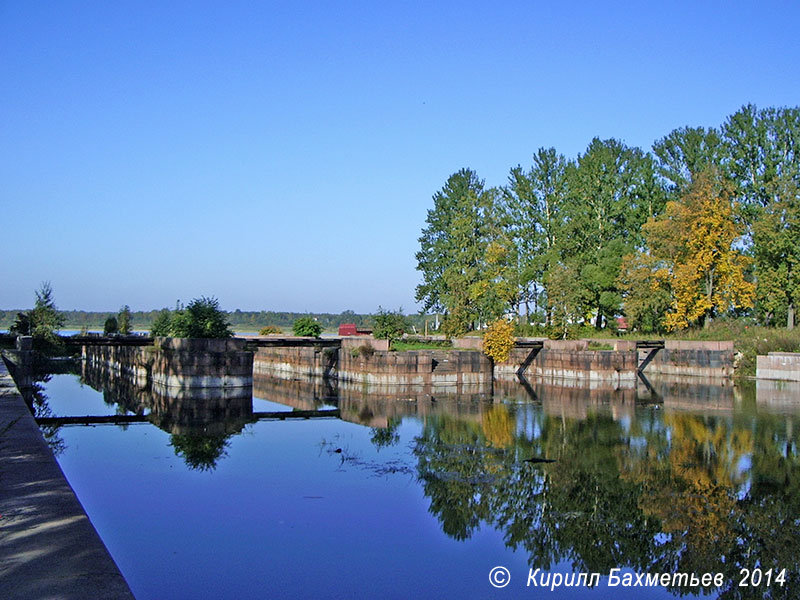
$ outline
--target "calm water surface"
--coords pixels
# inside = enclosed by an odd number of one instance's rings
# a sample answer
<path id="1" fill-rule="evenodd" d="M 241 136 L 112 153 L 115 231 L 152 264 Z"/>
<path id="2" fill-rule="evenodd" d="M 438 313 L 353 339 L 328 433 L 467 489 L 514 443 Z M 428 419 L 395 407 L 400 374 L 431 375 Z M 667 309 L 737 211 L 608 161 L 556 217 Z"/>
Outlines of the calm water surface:
<path id="1" fill-rule="evenodd" d="M 402 394 L 394 398 L 359 388 L 334 390 L 319 383 L 258 378 L 252 395 L 221 399 L 160 396 L 138 392 L 131 384 L 84 371 L 84 375 L 56 375 L 43 384 L 36 401 L 38 414 L 63 415 L 142 414 L 146 423 L 43 428 L 68 479 L 138 599 L 205 598 L 524 598 L 664 598 L 701 596 L 731 598 L 796 598 L 800 589 L 800 463 L 797 440 L 799 400 L 756 397 L 752 390 L 673 384 L 655 385 L 658 394 L 593 392 L 540 385 L 497 388 L 494 396 Z M 723 588 L 608 587 L 611 568 L 626 573 L 723 573 Z M 601 573 L 598 587 L 526 588 L 530 568 L 546 577 L 576 573 Z M 785 571 L 785 585 L 739 587 L 741 568 Z M 337 407 L 343 417 L 302 420 L 258 419 L 260 413 Z M 496 565 L 508 568 L 512 579 L 503 590 L 490 586 L 489 573 Z M 552 459 L 552 463 L 524 462 L 533 457 Z"/>

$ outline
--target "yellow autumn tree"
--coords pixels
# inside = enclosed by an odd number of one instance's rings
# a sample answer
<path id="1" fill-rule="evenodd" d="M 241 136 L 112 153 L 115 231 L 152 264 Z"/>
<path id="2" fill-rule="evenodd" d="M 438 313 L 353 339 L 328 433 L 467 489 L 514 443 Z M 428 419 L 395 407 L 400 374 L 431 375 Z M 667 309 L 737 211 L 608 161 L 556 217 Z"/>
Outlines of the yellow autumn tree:
<path id="1" fill-rule="evenodd" d="M 749 308 L 753 305 L 755 285 L 745 279 L 745 272 L 751 261 L 734 247 L 734 242 L 742 233 L 734 217 L 730 186 L 714 171 L 705 171 L 697 177 L 680 201 L 667 203 L 665 214 L 656 219 L 648 221 L 644 226 L 645 235 L 653 256 L 670 264 L 670 284 L 674 297 L 672 309 L 663 320 L 669 330 L 684 328 L 696 323 L 707 326 L 713 317 L 732 308 Z"/>

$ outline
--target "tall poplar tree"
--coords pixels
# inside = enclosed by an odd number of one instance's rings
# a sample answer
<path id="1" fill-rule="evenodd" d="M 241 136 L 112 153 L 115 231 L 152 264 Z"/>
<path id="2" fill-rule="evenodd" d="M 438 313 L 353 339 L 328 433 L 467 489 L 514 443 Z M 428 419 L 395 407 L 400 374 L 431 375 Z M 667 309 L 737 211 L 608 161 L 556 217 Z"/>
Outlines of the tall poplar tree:
<path id="1" fill-rule="evenodd" d="M 491 313 L 501 309 L 490 295 L 496 291 L 487 277 L 486 260 L 495 217 L 496 189 L 485 189 L 484 183 L 473 170 L 463 169 L 449 177 L 444 187 L 433 196 L 434 207 L 428 211 L 425 227 L 420 238 L 420 251 L 416 253 L 417 269 L 421 272 L 423 281 L 416 287 L 416 300 L 422 303 L 425 310 L 444 311 L 446 315 L 444 326 L 448 334 L 457 335 L 497 316 Z"/>
<path id="2" fill-rule="evenodd" d="M 519 265 L 520 301 L 526 305 L 526 315 L 530 313 L 529 303 L 533 301 L 535 309 L 540 301 L 540 293 L 546 290 L 547 273 L 559 262 L 558 248 L 563 227 L 563 211 L 567 196 L 567 160 L 553 148 L 540 148 L 533 157 L 532 167 L 525 172 L 520 165 L 511 170 L 507 186 L 502 190 L 510 219 L 510 231 L 517 249 Z"/>
<path id="3" fill-rule="evenodd" d="M 641 225 L 651 216 L 660 212 L 664 203 L 664 195 L 658 183 L 652 158 L 637 148 L 630 148 L 614 139 L 602 141 L 595 138 L 584 153 L 568 169 L 568 200 L 565 205 L 564 232 L 559 248 L 559 254 L 566 264 L 579 270 L 586 304 L 585 312 L 594 316 L 596 329 L 620 312 L 622 299 L 618 283 L 618 278 L 623 256 L 642 246 Z"/>
<path id="4" fill-rule="evenodd" d="M 798 210 L 798 190 L 800 186 L 800 108 L 773 108 L 758 110 L 753 104 L 744 106 L 736 113 L 730 116 L 723 127 L 723 133 L 730 157 L 729 168 L 738 187 L 738 195 L 750 239 L 755 263 L 757 284 L 757 309 L 767 323 L 785 316 L 787 328 L 794 328 L 796 308 L 800 299 L 800 245 L 797 240 L 800 217 Z"/>

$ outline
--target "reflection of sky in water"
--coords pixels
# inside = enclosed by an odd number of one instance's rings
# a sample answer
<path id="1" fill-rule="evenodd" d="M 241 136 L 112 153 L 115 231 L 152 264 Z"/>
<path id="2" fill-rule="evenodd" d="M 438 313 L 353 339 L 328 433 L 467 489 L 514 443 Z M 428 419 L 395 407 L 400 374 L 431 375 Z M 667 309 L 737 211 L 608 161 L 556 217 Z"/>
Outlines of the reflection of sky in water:
<path id="1" fill-rule="evenodd" d="M 451 488 L 473 503 L 500 502 L 505 509 L 516 507 L 512 520 L 529 524 L 529 542 L 535 547 L 539 537 L 563 538 L 575 523 L 589 523 L 614 509 L 581 498 L 601 484 L 616 494 L 614 486 L 636 486 L 632 480 L 654 439 L 673 447 L 677 441 L 662 412 L 642 407 L 613 421 L 609 407 L 594 408 L 587 422 L 560 415 L 548 417 L 540 404 L 501 404 L 467 416 L 406 417 L 397 422 L 396 444 L 375 444 L 376 429 L 338 420 L 262 421 L 245 425 L 240 434 L 229 436 L 214 469 L 192 470 L 176 452 L 175 437 L 151 425 L 64 427 L 59 432 L 67 447 L 58 461 L 138 598 L 397 597 L 471 598 L 476 597 L 530 597 L 534 590 L 525 587 L 531 554 L 522 545 L 509 549 L 514 524 L 490 513 L 479 516 L 462 542 L 443 532 L 443 515 L 462 509 L 446 496 L 434 498 L 429 494 Z M 54 377 L 45 388 L 55 414 L 115 414 L 98 393 L 69 375 Z M 557 598 L 672 598 L 664 588 L 608 588 L 604 578 L 598 589 L 569 588 L 537 593 Z M 501 593 L 488 586 L 489 569 L 502 564 L 512 571 L 512 584 Z M 423 437 L 428 445 L 424 458 L 439 471 L 428 481 L 421 476 L 419 449 Z M 253 398 L 254 412 L 273 412 L 293 409 L 263 398 Z M 547 452 L 560 459 L 550 466 L 520 463 L 525 456 Z M 469 484 L 459 480 L 455 471 L 460 465 L 482 469 Z M 594 553 L 588 534 L 578 526 L 572 543 Z M 732 465 L 739 476 L 753 468 L 751 454 L 744 454 Z M 657 549 L 680 538 L 680 532 L 652 534 Z M 574 557 L 564 556 L 549 571 L 571 572 Z M 544 505 L 531 504 L 520 493 L 549 495 Z M 608 466 L 629 465 L 632 474 L 601 473 Z M 584 491 L 575 483 L 585 477 L 599 477 Z M 520 448 L 507 451 L 498 445 L 507 439 Z M 549 435 L 552 442 L 540 449 L 534 442 Z M 747 482 L 735 490 L 740 500 L 749 489 Z M 667 496 L 678 499 L 696 494 L 691 490 Z M 501 436 L 503 426 L 511 429 L 512 437 Z M 663 483 L 656 478 L 651 485 L 656 492 Z M 683 424 L 688 414 L 680 412 L 676 421 Z M 463 453 L 448 453 L 453 447 L 464 447 Z M 583 446 L 594 438 L 601 446 Z"/>

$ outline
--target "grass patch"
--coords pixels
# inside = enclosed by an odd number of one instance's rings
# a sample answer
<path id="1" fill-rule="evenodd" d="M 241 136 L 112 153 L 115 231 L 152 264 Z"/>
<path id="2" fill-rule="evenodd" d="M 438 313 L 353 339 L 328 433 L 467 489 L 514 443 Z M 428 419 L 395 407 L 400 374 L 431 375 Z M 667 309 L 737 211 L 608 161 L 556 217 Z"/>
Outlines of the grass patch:
<path id="1" fill-rule="evenodd" d="M 403 340 L 395 340 L 391 342 L 390 350 L 400 352 L 404 351 L 423 350 L 450 349 L 452 348 L 452 343 L 448 340 L 442 340 L 424 341 L 409 339 Z"/>
<path id="2" fill-rule="evenodd" d="M 614 349 L 612 345 L 608 343 L 604 342 L 594 341 L 590 341 L 588 344 L 588 350 L 599 351 L 612 350 Z"/>

